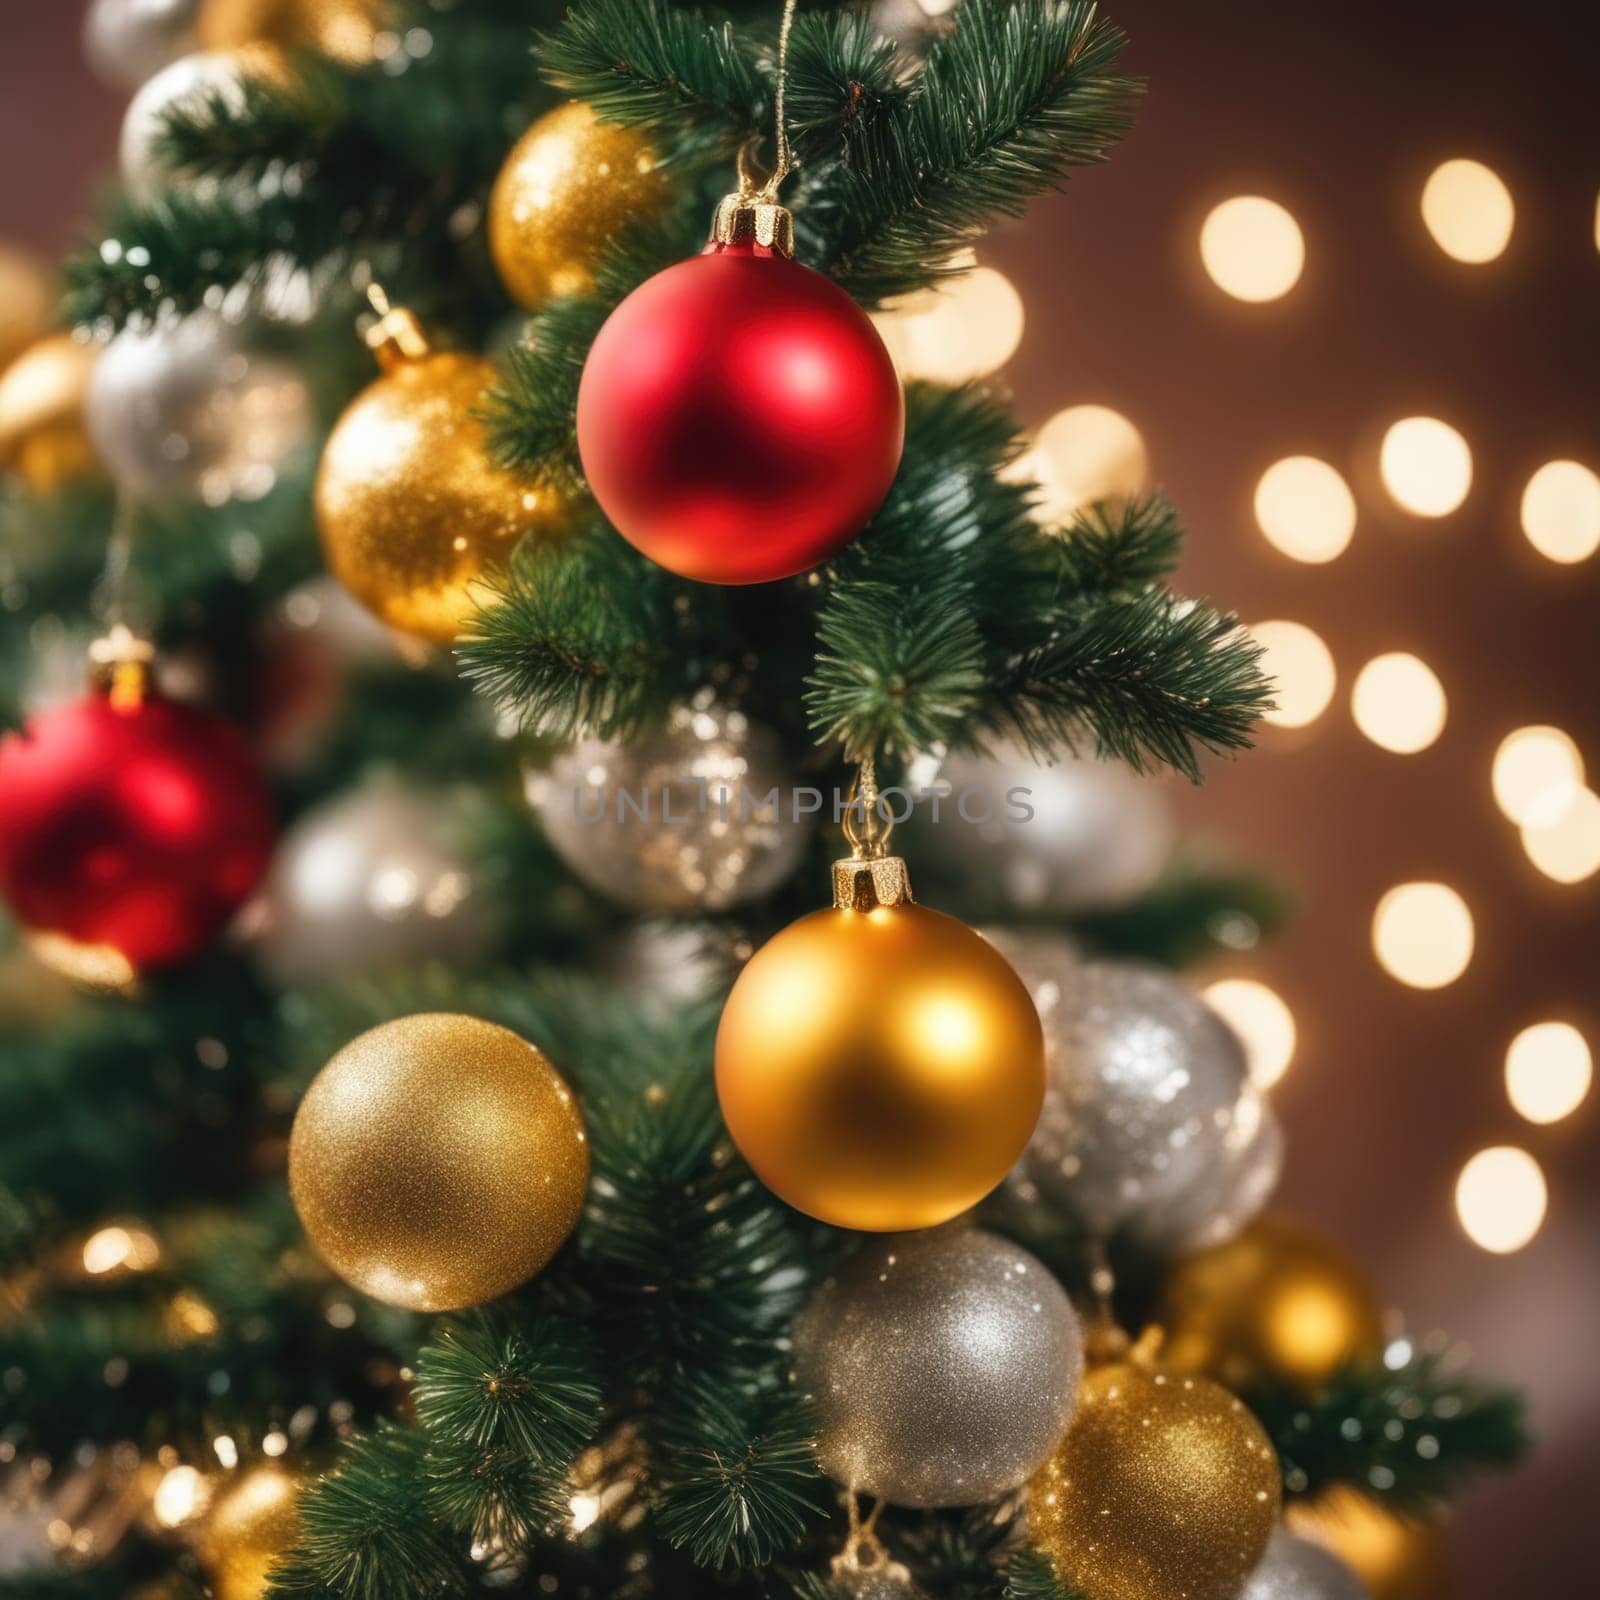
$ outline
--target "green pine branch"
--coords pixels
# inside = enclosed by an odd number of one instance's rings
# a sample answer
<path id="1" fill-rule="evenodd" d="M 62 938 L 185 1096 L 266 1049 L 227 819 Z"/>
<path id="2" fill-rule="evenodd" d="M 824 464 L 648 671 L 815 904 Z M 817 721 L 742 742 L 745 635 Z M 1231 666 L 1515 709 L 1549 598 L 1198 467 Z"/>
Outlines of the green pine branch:
<path id="1" fill-rule="evenodd" d="M 1013 1556 L 1006 1564 L 1004 1600 L 1088 1600 L 1081 1592 L 1058 1576 L 1048 1556 L 1037 1550 L 1024 1550 Z"/>
<path id="2" fill-rule="evenodd" d="M 1139 592 L 1171 575 L 1178 563 L 1185 533 L 1175 507 L 1163 495 L 1151 493 L 1122 501 L 1099 501 L 1076 512 L 1064 529 L 1058 530 L 1053 549 L 1058 553 L 1063 579 L 1068 591 L 1077 595 Z"/>

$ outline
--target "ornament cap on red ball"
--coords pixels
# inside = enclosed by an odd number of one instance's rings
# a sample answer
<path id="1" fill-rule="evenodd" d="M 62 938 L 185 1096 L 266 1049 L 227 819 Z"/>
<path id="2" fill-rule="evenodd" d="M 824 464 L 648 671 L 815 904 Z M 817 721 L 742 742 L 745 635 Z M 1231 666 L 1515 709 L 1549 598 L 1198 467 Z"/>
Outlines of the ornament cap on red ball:
<path id="1" fill-rule="evenodd" d="M 205 947 L 260 880 L 267 866 L 275 832 L 270 797 L 254 758 L 232 726 L 211 713 L 164 699 L 149 687 L 149 646 L 121 629 L 91 651 L 91 688 L 83 698 L 39 713 L 18 733 L 0 740 L 0 890 L 42 955 L 71 975 L 101 983 L 127 982 L 139 971 L 180 962 Z"/>
<path id="2" fill-rule="evenodd" d="M 881 504 L 898 470 L 904 434 L 904 399 L 893 361 L 866 313 L 834 282 L 793 260 L 793 223 L 787 210 L 766 196 L 733 195 L 719 205 L 707 251 L 657 274 L 627 297 L 608 318 L 589 353 L 579 389 L 576 431 L 584 470 L 595 499 L 622 536 L 657 564 L 694 581 L 744 586 L 791 577 L 827 560 L 860 532 Z"/>

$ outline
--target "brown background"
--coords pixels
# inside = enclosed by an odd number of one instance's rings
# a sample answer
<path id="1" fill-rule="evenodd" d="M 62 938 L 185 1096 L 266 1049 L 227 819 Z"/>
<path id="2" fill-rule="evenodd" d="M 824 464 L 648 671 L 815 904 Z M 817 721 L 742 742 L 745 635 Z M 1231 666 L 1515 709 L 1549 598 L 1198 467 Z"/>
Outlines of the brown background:
<path id="1" fill-rule="evenodd" d="M 1123 0 L 1109 9 L 1134 37 L 1131 63 L 1152 80 L 1138 128 L 1107 170 L 1086 174 L 984 252 L 1024 293 L 1029 335 L 1008 374 L 1027 422 L 1080 401 L 1109 404 L 1134 419 L 1193 530 L 1184 579 L 1253 618 L 1286 617 L 1312 624 L 1335 652 L 1342 684 L 1331 709 L 1302 733 L 1277 733 L 1183 802 L 1194 830 L 1287 878 L 1301 897 L 1297 922 L 1278 942 L 1228 969 L 1261 976 L 1287 998 L 1300 1025 L 1299 1055 L 1276 1095 L 1292 1136 L 1286 1199 L 1354 1244 L 1417 1332 L 1441 1324 L 1474 1344 L 1481 1366 L 1517 1379 L 1531 1392 L 1541 1449 L 1522 1474 L 1481 1491 L 1451 1533 L 1462 1597 L 1571 1592 L 1593 1573 L 1594 1434 L 1600 1425 L 1600 1291 L 1594 1103 L 1553 1128 L 1530 1128 L 1506 1104 L 1500 1071 L 1506 1043 L 1527 1022 L 1565 1015 L 1600 1045 L 1596 995 L 1600 877 L 1566 888 L 1538 876 L 1492 802 L 1487 774 L 1494 745 L 1515 725 L 1556 722 L 1600 769 L 1600 558 L 1562 568 L 1537 557 L 1517 531 L 1520 488 L 1537 465 L 1558 455 L 1600 464 L 1595 368 L 1600 346 L 1600 258 L 1593 235 L 1600 180 L 1600 28 L 1588 8 L 1549 0 L 1478 3 Z M 69 244 L 113 150 L 120 105 L 81 65 L 78 5 L 0 0 L 0 236 L 57 251 Z M 1210 204 L 1248 191 L 1270 194 L 1297 215 L 1307 239 L 1307 270 L 1288 298 L 1262 307 L 1227 300 L 1200 273 L 1194 238 Z M 1460 982 L 1431 994 L 1402 987 L 1377 969 L 1367 933 L 1374 903 L 1393 882 L 1439 877 L 1460 889 L 1476 916 L 1477 954 Z M 1259 537 L 1250 510 L 1254 481 L 1272 460 L 1304 451 L 1334 462 L 1356 490 L 1361 516 L 1352 547 L 1331 566 L 1297 566 Z M 1450 1196 L 1459 1165 L 1482 1145 L 1511 1141 L 1535 1153 L 1551 1182 L 1550 1215 L 1536 1241 L 1510 1258 L 1481 1253 L 1457 1229 Z M 1375 477 L 1376 441 L 1390 420 L 1418 412 L 1446 417 L 1470 440 L 1476 476 L 1465 508 L 1439 523 L 1411 520 L 1388 505 Z M 1440 741 L 1419 756 L 1388 755 L 1359 736 L 1348 715 L 1348 684 L 1360 662 L 1385 649 L 1414 649 L 1438 671 L 1451 711 Z M 1487 267 L 1451 263 L 1424 234 L 1416 198 L 1431 167 L 1458 154 L 1485 160 L 1508 182 L 1518 210 L 1511 249 Z"/>

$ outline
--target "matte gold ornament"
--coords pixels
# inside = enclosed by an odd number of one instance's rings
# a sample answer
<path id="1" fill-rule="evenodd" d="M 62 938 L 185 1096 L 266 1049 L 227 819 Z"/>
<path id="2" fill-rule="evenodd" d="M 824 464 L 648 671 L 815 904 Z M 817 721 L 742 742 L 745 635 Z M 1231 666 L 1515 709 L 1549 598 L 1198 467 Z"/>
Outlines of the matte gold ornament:
<path id="1" fill-rule="evenodd" d="M 531 125 L 509 152 L 491 194 L 488 222 L 490 250 L 497 270 L 511 297 L 530 310 L 554 296 L 588 293 L 593 287 L 592 269 L 598 256 L 628 220 L 658 214 L 668 194 L 654 156 L 638 130 L 599 120 L 587 103 L 574 100 L 544 115 Z"/>
<path id="2" fill-rule="evenodd" d="M 868 851 L 834 865 L 835 905 L 794 922 L 759 949 L 738 978 L 724 1008 L 716 1043 L 716 1081 L 724 1119 L 737 1146 L 765 1184 L 795 1208 L 836 1226 L 873 1231 L 930 1228 L 968 1209 L 998 1184 L 1026 1145 L 1044 1095 L 1044 1048 L 1039 1018 L 1027 991 L 1005 958 L 968 925 L 912 902 L 903 860 Z"/>
<path id="3" fill-rule="evenodd" d="M 1031 1482 L 1028 1514 L 1029 1539 L 1048 1554 L 1063 1581 L 1097 1600 L 1234 1600 L 1262 1557 L 1277 1519 L 1281 1495 L 1280 1470 L 1274 1450 L 1257 1420 L 1236 1397 L 1204 1377 L 1164 1373 L 1133 1358 L 1090 1369 L 1080 1386 L 1077 1410 L 1055 1453 Z"/>
<path id="4" fill-rule="evenodd" d="M 43 263 L 30 254 L 0 242 L 0 371 L 49 330 L 53 319 L 55 292 L 53 276 Z"/>
<path id="5" fill-rule="evenodd" d="M 395 628 L 438 643 L 450 643 L 487 593 L 481 580 L 489 570 L 505 563 L 524 534 L 547 537 L 567 526 L 569 508 L 551 490 L 531 486 L 493 462 L 483 426 L 473 413 L 496 376 L 492 362 L 474 354 L 431 350 L 415 319 L 374 296 L 384 314 L 368 336 L 384 372 L 348 406 L 327 440 L 316 484 L 315 507 L 324 552 L 331 571 L 357 599 Z"/>
<path id="6" fill-rule="evenodd" d="M 267 1593 L 269 1572 L 276 1561 L 294 1540 L 299 1526 L 298 1502 L 306 1480 L 276 1462 L 264 1462 L 244 1470 L 219 1493 L 208 1516 L 201 1539 L 200 1554 L 209 1574 L 214 1600 L 261 1600 Z"/>
<path id="7" fill-rule="evenodd" d="M 347 65 L 358 65 L 373 60 L 375 38 L 382 28 L 386 7 L 382 0 L 202 0 L 197 29 L 201 48 L 216 50 L 230 49 L 253 43 L 267 43 L 287 49 L 306 48 L 317 50 Z"/>
<path id="8" fill-rule="evenodd" d="M 508 1030 L 471 1016 L 434 1013 L 399 1018 L 364 1033 L 337 1053 L 313 1081 L 298 1110 L 290 1138 L 289 1177 L 293 1202 L 314 1245 L 341 1278 L 381 1301 L 419 1311 L 454 1310 L 502 1296 L 539 1270 L 567 1238 L 581 1213 L 590 1171 L 585 1131 L 573 1095 L 540 1051 Z"/>
<path id="9" fill-rule="evenodd" d="M 1244 1389 L 1259 1384 L 1288 1384 L 1313 1388 L 1350 1360 L 1376 1360 L 1383 1344 L 1382 1305 L 1371 1283 L 1357 1262 L 1341 1247 L 1288 1218 L 1274 1216 L 1258 1219 L 1232 1241 L 1179 1260 L 1166 1280 L 1159 1316 L 1168 1333 L 1164 1360 L 1176 1369 L 1208 1373 L 1231 1387 Z"/>
<path id="10" fill-rule="evenodd" d="M 97 352 L 64 332 L 47 335 L 16 358 L 0 377 L 0 464 L 12 471 L 36 494 L 52 493 L 70 480 L 94 470 L 95 457 L 86 429 L 85 402 Z"/>

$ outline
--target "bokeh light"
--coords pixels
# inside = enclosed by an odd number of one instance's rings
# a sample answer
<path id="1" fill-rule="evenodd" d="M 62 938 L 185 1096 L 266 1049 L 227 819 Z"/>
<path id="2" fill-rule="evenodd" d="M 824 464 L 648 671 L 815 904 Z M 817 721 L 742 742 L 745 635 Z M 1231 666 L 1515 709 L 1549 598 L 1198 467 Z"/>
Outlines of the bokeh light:
<path id="1" fill-rule="evenodd" d="M 1293 1015 L 1286 1003 L 1269 986 L 1251 979 L 1234 978 L 1215 981 L 1203 990 L 1203 997 L 1237 1035 L 1244 1047 L 1251 1079 L 1258 1088 L 1267 1089 L 1282 1078 L 1293 1058 L 1297 1035 Z"/>
<path id="2" fill-rule="evenodd" d="M 175 1528 L 187 1522 L 205 1507 L 210 1497 L 208 1483 L 197 1469 L 188 1465 L 176 1465 L 165 1472 L 156 1487 L 152 1497 L 151 1508 L 156 1522 L 163 1528 Z"/>
<path id="3" fill-rule="evenodd" d="M 1303 269 L 1305 250 L 1302 233 L 1294 217 L 1282 205 L 1261 196 L 1236 196 L 1219 204 L 1207 216 L 1201 228 L 1199 244 L 1204 269 L 1216 285 L 1230 295 L 1246 302 L 1266 302 L 1282 297 L 1297 283 Z"/>
<path id="4" fill-rule="evenodd" d="M 1271 620 L 1254 625 L 1249 633 L 1263 649 L 1262 670 L 1273 682 L 1275 708 L 1264 713 L 1264 720 L 1278 726 L 1293 728 L 1304 727 L 1321 715 L 1331 701 L 1338 682 L 1333 656 L 1319 636 L 1304 624 L 1285 620 Z"/>
<path id="5" fill-rule="evenodd" d="M 894 301 L 872 317 L 875 325 L 890 350 L 902 377 L 955 385 L 987 377 L 1004 365 L 1020 346 L 1025 320 L 1022 300 L 1010 281 L 996 269 L 975 265 L 935 287 Z"/>
<path id="6" fill-rule="evenodd" d="M 1395 886 L 1382 896 L 1373 915 L 1372 945 L 1380 965 L 1395 979 L 1412 987 L 1430 989 L 1446 986 L 1460 977 L 1470 962 L 1475 941 L 1472 914 L 1462 897 L 1447 885 L 1435 882 L 1411 882 Z"/>
<path id="7" fill-rule="evenodd" d="M 1572 884 L 1588 878 L 1600 869 L 1600 797 L 1585 786 L 1570 791 L 1566 804 L 1550 815 L 1541 812 L 1536 820 L 1524 824 L 1521 829 L 1521 842 L 1529 859 L 1540 872 L 1559 883 Z"/>
<path id="8" fill-rule="evenodd" d="M 1311 456 L 1292 456 L 1274 463 L 1261 477 L 1254 496 L 1254 512 L 1261 531 L 1272 545 L 1295 560 L 1317 564 L 1333 560 L 1346 549 L 1354 532 L 1357 516 L 1355 499 L 1344 479 L 1334 467 Z"/>
<path id="9" fill-rule="evenodd" d="M 1455 1198 L 1458 1217 L 1467 1236 L 1482 1249 L 1497 1254 L 1513 1253 L 1528 1244 L 1539 1230 L 1547 1207 L 1547 1190 L 1542 1170 L 1530 1154 L 1514 1146 L 1497 1146 L 1480 1151 L 1467 1162 L 1458 1178 Z"/>
<path id="10" fill-rule="evenodd" d="M 1125 416 L 1106 406 L 1087 404 L 1067 408 L 1050 417 L 1036 434 L 1033 446 L 1017 463 L 1017 471 L 1036 480 L 1043 492 L 1033 514 L 1043 523 L 1054 524 L 1067 520 L 1075 511 L 1098 500 L 1129 498 L 1144 489 L 1148 474 L 1148 454 L 1140 432 Z"/>
<path id="11" fill-rule="evenodd" d="M 1442 685 L 1430 667 L 1417 656 L 1404 652 L 1392 652 L 1375 657 L 1364 665 L 1355 679 L 1351 697 L 1352 713 L 1357 726 L 1366 737 L 1384 749 L 1401 754 L 1417 753 L 1433 744 L 1444 728 L 1448 703 Z"/>
<path id="12" fill-rule="evenodd" d="M 1548 1125 L 1571 1114 L 1585 1099 L 1592 1083 L 1592 1056 L 1586 1040 L 1577 1028 L 1566 1022 L 1550 1021 L 1533 1024 L 1518 1033 L 1507 1050 L 1505 1062 L 1506 1093 L 1514 1110 L 1531 1122 Z"/>
<path id="13" fill-rule="evenodd" d="M 1472 477 L 1472 461 L 1469 447 L 1460 433 L 1436 418 L 1417 416 L 1398 421 L 1387 430 L 1380 451 L 1380 472 L 1387 491 L 1402 508 L 1423 517 L 1443 517 L 1458 508 L 1469 493 Z"/>
<path id="14" fill-rule="evenodd" d="M 1586 560 L 1600 545 L 1600 477 L 1578 461 L 1556 459 L 1540 467 L 1527 484 L 1521 500 L 1521 526 L 1528 541 L 1541 554 L 1555 563 L 1570 564 Z"/>
<path id="15" fill-rule="evenodd" d="M 1494 259 L 1504 252 L 1513 231 L 1514 205 L 1507 186 L 1493 170 L 1477 161 L 1461 158 L 1445 161 L 1428 177 L 1421 195 L 1421 212 L 1426 227 L 1440 248 L 1454 260 L 1478 265 Z"/>
<path id="16" fill-rule="evenodd" d="M 1493 759 L 1491 773 L 1492 789 L 1497 806 L 1508 819 L 1519 826 L 1535 826 L 1557 821 L 1585 781 L 1584 761 L 1574 741 L 1561 729 L 1547 725 L 1531 725 L 1515 730 L 1501 741 Z"/>

